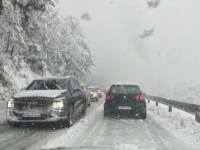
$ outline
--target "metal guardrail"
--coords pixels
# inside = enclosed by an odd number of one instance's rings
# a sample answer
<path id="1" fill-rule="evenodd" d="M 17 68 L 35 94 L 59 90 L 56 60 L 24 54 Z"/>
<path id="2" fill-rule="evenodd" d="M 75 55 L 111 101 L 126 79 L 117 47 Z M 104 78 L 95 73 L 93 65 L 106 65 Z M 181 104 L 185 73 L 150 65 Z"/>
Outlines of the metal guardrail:
<path id="1" fill-rule="evenodd" d="M 176 108 L 183 111 L 187 112 L 191 114 L 194 114 L 195 116 L 195 120 L 200 123 L 200 105 L 198 105 L 190 103 L 183 102 L 172 100 L 170 100 L 168 99 L 155 96 L 146 95 L 145 98 L 149 100 L 147 101 L 150 102 L 150 100 L 154 101 L 156 102 L 156 106 L 158 106 L 158 103 L 163 103 L 161 104 L 168 105 L 169 107 L 169 112 L 173 111 L 172 110 L 172 107 Z"/>

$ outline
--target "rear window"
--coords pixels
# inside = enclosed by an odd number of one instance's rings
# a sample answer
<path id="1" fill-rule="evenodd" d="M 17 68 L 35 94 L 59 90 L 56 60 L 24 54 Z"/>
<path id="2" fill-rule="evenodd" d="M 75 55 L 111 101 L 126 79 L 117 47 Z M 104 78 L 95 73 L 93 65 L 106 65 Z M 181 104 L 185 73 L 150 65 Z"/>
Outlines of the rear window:
<path id="1" fill-rule="evenodd" d="M 110 93 L 115 94 L 140 94 L 141 92 L 139 87 L 138 86 L 128 85 L 113 85 L 110 90 Z"/>
<path id="2" fill-rule="evenodd" d="M 96 92 L 96 89 L 93 87 L 88 87 L 88 91 L 92 92 Z"/>

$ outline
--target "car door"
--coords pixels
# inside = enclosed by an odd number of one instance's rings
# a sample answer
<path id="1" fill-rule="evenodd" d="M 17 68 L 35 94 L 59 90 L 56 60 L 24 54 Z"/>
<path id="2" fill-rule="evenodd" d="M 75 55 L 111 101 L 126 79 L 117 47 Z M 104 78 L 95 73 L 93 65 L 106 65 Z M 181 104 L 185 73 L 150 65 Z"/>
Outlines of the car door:
<path id="1" fill-rule="evenodd" d="M 73 99 L 72 102 L 74 105 L 74 112 L 76 116 L 78 112 L 78 106 L 79 102 L 78 97 L 78 93 L 76 89 L 76 86 L 74 82 L 73 78 L 70 78 L 70 84 L 69 82 L 71 94 Z"/>
<path id="2" fill-rule="evenodd" d="M 91 100 L 90 99 L 90 92 L 89 92 L 87 87 L 85 85 L 85 90 L 87 101 L 87 106 L 89 104 Z"/>
<path id="3" fill-rule="evenodd" d="M 78 112 L 81 113 L 82 113 L 83 108 L 84 104 L 84 92 L 81 88 L 80 82 L 79 81 L 75 79 L 74 81 L 75 81 L 77 91 L 78 99 Z"/>

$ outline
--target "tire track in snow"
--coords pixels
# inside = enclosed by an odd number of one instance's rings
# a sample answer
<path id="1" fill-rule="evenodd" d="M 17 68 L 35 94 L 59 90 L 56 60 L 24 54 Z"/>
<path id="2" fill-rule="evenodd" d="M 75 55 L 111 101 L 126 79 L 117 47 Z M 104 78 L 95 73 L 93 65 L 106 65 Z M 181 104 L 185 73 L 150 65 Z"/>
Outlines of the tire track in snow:
<path id="1" fill-rule="evenodd" d="M 93 145 L 99 134 L 102 130 L 103 126 L 104 127 L 106 123 L 106 121 L 99 120 L 98 122 L 93 129 L 91 133 L 90 135 L 89 133 L 89 135 L 83 143 L 84 146 L 89 146 Z"/>

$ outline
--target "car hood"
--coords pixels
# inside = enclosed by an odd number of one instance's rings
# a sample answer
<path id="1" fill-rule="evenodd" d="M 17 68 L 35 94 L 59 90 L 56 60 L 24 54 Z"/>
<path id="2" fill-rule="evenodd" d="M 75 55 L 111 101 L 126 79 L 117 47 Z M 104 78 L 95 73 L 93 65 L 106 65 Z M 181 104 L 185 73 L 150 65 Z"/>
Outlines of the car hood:
<path id="1" fill-rule="evenodd" d="M 26 90 L 28 91 L 23 91 L 19 92 L 14 95 L 14 98 L 27 97 L 45 97 L 54 98 L 58 96 L 67 91 L 68 90 Z"/>

